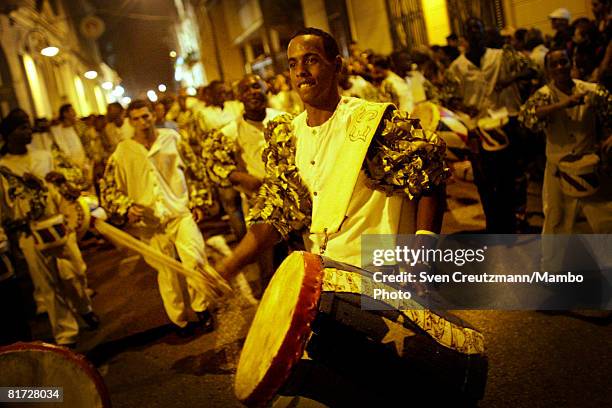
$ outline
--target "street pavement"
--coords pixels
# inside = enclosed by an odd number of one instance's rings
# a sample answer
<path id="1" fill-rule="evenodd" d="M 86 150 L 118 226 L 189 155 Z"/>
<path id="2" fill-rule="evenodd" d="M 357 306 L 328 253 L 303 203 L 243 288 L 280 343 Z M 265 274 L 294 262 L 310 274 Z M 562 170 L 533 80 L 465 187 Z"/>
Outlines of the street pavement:
<path id="1" fill-rule="evenodd" d="M 83 332 L 78 349 L 96 365 L 103 376 L 114 408 L 197 407 L 238 407 L 242 405 L 233 397 L 232 382 L 239 351 L 255 309 L 234 299 L 221 307 L 218 313 L 218 328 L 211 333 L 198 332 L 188 340 L 176 337 L 165 315 L 157 289 L 155 273 L 139 256 L 119 249 L 94 247 L 83 251 L 89 267 L 90 286 L 97 292 L 93 305 L 103 321 L 96 332 Z M 568 313 L 548 314 L 531 311 L 461 311 L 456 314 L 484 333 L 489 364 L 488 384 L 480 407 L 612 407 L 612 391 L 610 377 L 612 373 L 612 330 L 610 319 L 593 319 Z M 474 184 L 456 179 L 449 187 L 449 210 L 445 215 L 444 232 L 483 231 L 484 219 Z M 530 186 L 528 214 L 530 224 L 536 232 L 542 223 L 539 186 L 534 184 Z M 388 391 L 408 396 L 411 389 Z M 221 255 L 212 253 L 214 260 Z"/>

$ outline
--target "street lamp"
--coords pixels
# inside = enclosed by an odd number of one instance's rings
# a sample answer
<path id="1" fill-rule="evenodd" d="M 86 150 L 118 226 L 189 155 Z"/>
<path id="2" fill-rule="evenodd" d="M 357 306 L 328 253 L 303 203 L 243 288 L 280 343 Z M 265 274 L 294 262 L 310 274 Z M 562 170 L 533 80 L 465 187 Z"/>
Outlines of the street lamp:
<path id="1" fill-rule="evenodd" d="M 158 99 L 157 95 L 154 90 L 148 90 L 147 92 L 147 96 L 150 101 L 152 102 L 156 102 Z"/>
<path id="2" fill-rule="evenodd" d="M 101 85 L 104 90 L 112 90 L 113 88 L 113 83 L 109 81 L 106 81 L 101 84 L 103 85 Z"/>
<path id="3" fill-rule="evenodd" d="M 170 50 L 169 56 L 172 58 L 176 58 L 177 54 L 176 51 L 172 50 L 171 52 Z"/>
<path id="4" fill-rule="evenodd" d="M 166 85 L 164 84 L 159 84 L 158 87 L 159 92 L 165 92 L 167 89 Z"/>
<path id="5" fill-rule="evenodd" d="M 85 78 L 94 80 L 93 79 L 97 78 L 98 74 L 97 71 L 93 70 L 90 70 L 84 73 Z"/>
<path id="6" fill-rule="evenodd" d="M 52 57 L 56 56 L 59 52 L 59 48 L 54 46 L 48 46 L 40 50 L 40 52 L 43 56 Z"/>

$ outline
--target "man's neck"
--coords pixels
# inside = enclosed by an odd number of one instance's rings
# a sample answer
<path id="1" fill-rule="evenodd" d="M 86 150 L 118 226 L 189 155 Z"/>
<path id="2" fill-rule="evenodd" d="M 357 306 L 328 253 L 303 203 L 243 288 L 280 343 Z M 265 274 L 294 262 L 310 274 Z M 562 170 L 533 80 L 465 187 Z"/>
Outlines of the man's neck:
<path id="1" fill-rule="evenodd" d="M 156 140 L 158 135 L 157 129 L 153 128 L 152 127 L 152 131 L 148 133 L 146 133 L 138 131 L 135 132 L 134 135 L 133 139 L 137 142 L 141 144 L 149 151 L 153 144 Z"/>
<path id="2" fill-rule="evenodd" d="M 486 47 L 481 46 L 477 45 L 479 46 L 470 46 L 468 50 L 465 55 L 467 59 L 475 65 L 479 67 L 480 67 L 480 63 L 482 57 L 486 51 Z"/>
<path id="3" fill-rule="evenodd" d="M 570 95 L 572 92 L 574 85 L 574 81 L 570 78 L 567 80 L 559 82 L 555 81 L 555 85 L 559 90 L 568 95 Z"/>
<path id="4" fill-rule="evenodd" d="M 75 124 L 71 121 L 65 120 L 61 122 L 61 126 L 64 128 L 68 128 L 73 126 Z"/>
<path id="5" fill-rule="evenodd" d="M 329 98 L 329 101 L 321 105 L 315 107 L 311 105 L 305 104 L 305 108 L 307 113 L 307 122 L 308 126 L 319 126 L 326 122 L 332 116 L 336 109 L 340 100 L 340 96 L 337 92 L 333 97 L 334 98 Z"/>
<path id="6" fill-rule="evenodd" d="M 249 120 L 257 122 L 261 122 L 265 119 L 266 115 L 266 112 L 265 107 L 263 110 L 255 111 L 245 111 L 243 115 L 243 116 L 245 120 Z"/>

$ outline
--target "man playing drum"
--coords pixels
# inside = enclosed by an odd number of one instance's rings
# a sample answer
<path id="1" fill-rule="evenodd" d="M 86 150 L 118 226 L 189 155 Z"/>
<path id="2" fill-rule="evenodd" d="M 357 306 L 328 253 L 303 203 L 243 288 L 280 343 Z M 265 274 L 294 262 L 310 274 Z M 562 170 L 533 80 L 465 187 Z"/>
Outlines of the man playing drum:
<path id="1" fill-rule="evenodd" d="M 40 295 L 44 307 L 48 314 L 56 344 L 74 347 L 78 337 L 79 327 L 76 314 L 80 314 L 90 328 L 97 328 L 99 320 L 92 310 L 91 300 L 87 294 L 86 266 L 77 245 L 75 232 L 66 230 L 59 208 L 65 196 L 77 197 L 80 193 L 67 183 L 64 176 L 54 171 L 52 155 L 46 150 L 29 150 L 27 146 L 32 141 L 32 131 L 27 114 L 16 108 L 3 121 L 0 130 L 4 144 L 0 152 L 0 212 L 4 228 L 8 235 L 14 236 L 25 258 L 36 290 Z"/>
<path id="2" fill-rule="evenodd" d="M 264 151 L 267 175 L 249 216 L 252 225 L 232 256 L 224 260 L 218 268 L 227 278 L 238 273 L 243 266 L 254 261 L 257 255 L 294 231 L 302 231 L 307 249 L 356 266 L 361 266 L 361 247 L 360 238 L 362 234 L 439 233 L 443 212 L 444 181 L 447 175 L 443 162 L 445 146 L 437 136 L 418 129 L 418 120 L 409 119 L 406 113 L 395 110 L 391 104 L 374 103 L 339 95 L 338 84 L 342 63 L 336 42 L 330 35 L 318 29 L 308 28 L 297 33 L 289 44 L 288 55 L 292 86 L 297 90 L 306 108 L 305 112 L 292 119 L 285 116 L 275 119 L 268 127 L 268 146 Z M 420 170 L 411 166 L 412 161 L 421 158 L 423 165 Z"/>

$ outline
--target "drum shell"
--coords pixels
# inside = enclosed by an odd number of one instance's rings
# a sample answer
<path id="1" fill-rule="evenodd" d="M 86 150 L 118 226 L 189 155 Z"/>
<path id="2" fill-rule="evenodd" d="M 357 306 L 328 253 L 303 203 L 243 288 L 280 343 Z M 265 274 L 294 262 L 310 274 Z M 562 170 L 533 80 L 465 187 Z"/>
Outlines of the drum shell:
<path id="1" fill-rule="evenodd" d="M 557 174 L 562 192 L 569 197 L 578 198 L 588 197 L 594 195 L 599 189 L 601 184 L 599 172 L 600 157 L 593 153 L 578 156 L 568 155 L 561 159 L 558 165 L 558 170 Z"/>
<path id="2" fill-rule="evenodd" d="M 30 223 L 30 230 L 34 239 L 36 248 L 40 251 L 48 251 L 60 248 L 67 242 L 68 236 L 68 232 L 65 224 L 63 215 L 57 214 L 42 220 L 34 221 Z"/>

